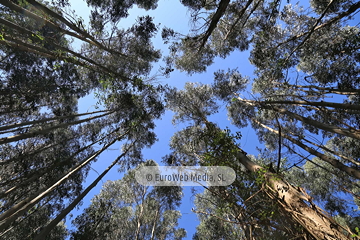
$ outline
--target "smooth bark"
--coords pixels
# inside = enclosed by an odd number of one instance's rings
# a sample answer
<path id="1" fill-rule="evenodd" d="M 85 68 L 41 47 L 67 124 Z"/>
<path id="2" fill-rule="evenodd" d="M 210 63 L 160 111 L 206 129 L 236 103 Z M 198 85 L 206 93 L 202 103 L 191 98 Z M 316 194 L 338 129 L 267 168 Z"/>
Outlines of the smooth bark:
<path id="1" fill-rule="evenodd" d="M 14 128 L 30 125 L 47 122 L 48 121 L 58 120 L 70 118 L 77 117 L 94 114 L 97 113 L 108 112 L 108 110 L 105 110 L 101 111 L 97 111 L 86 113 L 79 114 L 75 114 L 64 116 L 58 116 L 50 118 L 45 118 L 38 120 L 30 121 L 19 123 L 17 123 L 1 127 L 0 126 L 0 131 L 2 131 Z"/>
<path id="2" fill-rule="evenodd" d="M 246 100 L 241 100 L 243 101 L 256 103 L 261 104 L 275 104 L 294 105 L 304 105 L 315 106 L 319 107 L 320 106 L 325 107 L 329 107 L 339 109 L 356 110 L 360 110 L 360 105 L 354 104 L 339 103 L 329 102 L 320 101 L 320 102 L 300 101 L 292 101 L 282 100 L 268 101 L 264 101 L 258 102 L 260 101 Z"/>
<path id="3" fill-rule="evenodd" d="M 48 133 L 52 131 L 53 130 L 60 128 L 65 128 L 69 126 L 79 124 L 85 122 L 86 122 L 99 118 L 106 116 L 114 112 L 112 111 L 105 114 L 97 116 L 91 117 L 84 119 L 67 123 L 60 124 L 50 127 L 36 131 L 25 133 L 3 138 L 0 138 L 0 144 L 8 143 L 25 139 Z"/>
<path id="4" fill-rule="evenodd" d="M 218 23 L 225 12 L 230 2 L 230 0 L 221 0 L 217 9 L 214 15 L 211 20 L 210 24 L 206 32 L 205 31 L 205 35 L 202 39 L 202 42 L 200 48 L 200 50 L 204 47 L 208 39 L 209 38 L 216 27 Z"/>
<path id="5" fill-rule="evenodd" d="M 21 215 L 49 194 L 56 188 L 92 161 L 99 155 L 126 134 L 126 133 L 112 141 L 94 154 L 90 157 L 84 160 L 72 168 L 66 173 L 60 176 L 57 180 L 52 183 L 50 187 L 45 188 L 41 189 L 35 193 L 18 203 L 0 215 L 0 231 L 2 231 L 8 227 L 17 217 Z"/>
<path id="6" fill-rule="evenodd" d="M 326 131 L 338 134 L 360 140 L 360 132 L 359 130 L 347 129 L 322 123 L 318 121 L 305 117 L 289 111 L 285 109 L 272 106 L 261 103 L 263 102 L 258 102 L 249 100 L 245 100 L 239 97 L 238 98 L 240 101 L 253 106 L 261 107 L 265 109 L 273 110 L 279 113 L 284 114 L 292 118 L 294 118 L 302 122 L 313 126 L 316 128 Z"/>
<path id="7" fill-rule="evenodd" d="M 315 27 L 315 28 L 299 34 L 292 37 L 283 42 L 279 43 L 275 48 L 277 48 L 282 45 L 295 40 L 304 36 L 307 34 L 310 34 L 316 31 L 321 28 L 326 27 L 328 27 L 341 19 L 350 15 L 357 11 L 360 7 L 360 2 L 358 2 L 350 6 L 348 10 L 341 13 L 334 17 L 330 19 L 324 23 Z"/>
<path id="8" fill-rule="evenodd" d="M 73 210 L 76 206 L 98 183 L 119 161 L 122 157 L 126 155 L 129 150 L 134 144 L 137 141 L 134 141 L 128 149 L 123 153 L 115 160 L 112 163 L 99 177 L 95 179 L 93 183 L 85 189 L 83 193 L 80 195 L 66 208 L 54 219 L 33 239 L 35 240 L 41 240 L 46 239 L 46 237 L 55 226 Z"/>
<path id="9" fill-rule="evenodd" d="M 305 141 L 326 151 L 341 158 L 354 164 L 360 166 L 360 162 L 358 162 L 351 158 L 345 156 L 324 146 L 319 144 L 317 144 L 313 142 L 306 139 L 302 139 Z"/>
<path id="10" fill-rule="evenodd" d="M 20 187 L 32 182 L 33 181 L 38 178 L 45 174 L 45 173 L 49 172 L 54 169 L 58 166 L 61 165 L 62 162 L 58 162 L 46 168 L 41 171 L 39 171 L 35 173 L 29 178 L 15 186 L 9 189 L 3 193 L 0 193 L 0 198 L 2 198 L 14 191 Z M 95 144 L 103 140 L 110 135 L 115 132 L 119 130 L 120 129 L 116 129 L 116 130 L 102 138 L 80 149 L 73 154 L 68 158 L 63 161 L 66 161 L 71 159 L 79 153 L 89 148 Z"/>
<path id="11" fill-rule="evenodd" d="M 287 139 L 299 146 L 311 154 L 329 163 L 330 164 L 334 167 L 344 172 L 345 172 L 350 176 L 355 178 L 360 179 L 360 171 L 345 165 L 336 159 L 328 156 L 315 150 L 312 148 L 304 144 L 299 140 L 297 140 L 287 135 L 283 134 L 282 133 L 282 137 Z M 256 123 L 274 133 L 279 134 L 279 132 L 269 127 L 254 119 L 252 120 L 256 122 Z"/>

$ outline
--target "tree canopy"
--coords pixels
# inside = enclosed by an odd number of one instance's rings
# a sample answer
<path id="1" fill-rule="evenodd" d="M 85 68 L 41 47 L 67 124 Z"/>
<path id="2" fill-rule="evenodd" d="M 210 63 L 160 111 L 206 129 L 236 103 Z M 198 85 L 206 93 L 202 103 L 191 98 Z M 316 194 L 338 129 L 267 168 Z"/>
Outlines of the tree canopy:
<path id="1" fill-rule="evenodd" d="M 166 22 L 158 23 L 152 12 L 163 2 L 152 1 L 86 0 L 91 12 L 88 23 L 73 12 L 69 1 L 1 0 L 0 8 L 0 239 L 147 239 L 183 239 L 187 236 L 198 239 L 360 239 L 360 126 L 360 56 L 359 1 L 310 0 L 298 2 L 273 0 L 180 0 L 181 4 L 187 9 L 189 18 L 178 24 L 191 24 L 187 33 L 179 32 Z M 198 216 L 199 224 L 193 237 L 180 225 L 182 189 L 178 187 L 149 187 L 140 185 L 133 177 L 139 166 L 155 166 L 160 164 L 174 166 L 228 166 L 235 170 L 237 178 L 230 186 L 206 187 L 194 196 L 193 214 Z M 156 124 L 166 111 L 173 112 L 173 123 L 183 128 L 173 134 L 168 146 L 164 146 L 163 159 L 149 160 L 143 153 L 144 148 L 151 148 L 157 140 Z M 254 68 L 254 73 L 247 77 L 239 68 L 231 69 L 225 66 L 213 73 L 213 78 L 204 83 L 193 82 L 191 77 L 205 73 L 221 58 L 226 60 L 234 53 L 243 53 Z M 84 198 L 115 166 L 125 174 L 120 180 L 105 182 L 101 191 L 72 222 L 71 228 L 65 224 L 65 218 L 81 203 Z M 101 161 L 105 152 L 115 146 L 122 150 L 90 184 L 85 183 L 93 162 Z M 255 152 L 250 152 L 239 143 L 245 136 L 242 132 L 245 128 L 253 130 L 262 146 Z M 162 77 L 172 78 L 177 71 L 187 72 L 190 80 L 179 89 L 163 82 Z M 137 17 L 131 26 L 124 27 L 122 21 L 130 16 L 129 11 L 134 7 L 146 10 L 148 15 Z M 94 111 L 79 112 L 79 101 L 85 96 L 94 98 L 96 102 Z M 159 33 L 164 43 L 160 50 L 153 47 Z"/>

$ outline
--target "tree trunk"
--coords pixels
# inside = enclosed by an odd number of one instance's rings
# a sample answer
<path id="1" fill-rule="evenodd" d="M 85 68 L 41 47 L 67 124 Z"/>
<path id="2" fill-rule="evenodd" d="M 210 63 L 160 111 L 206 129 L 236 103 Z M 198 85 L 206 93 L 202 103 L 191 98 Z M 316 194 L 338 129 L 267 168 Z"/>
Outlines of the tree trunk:
<path id="1" fill-rule="evenodd" d="M 324 161 L 328 162 L 330 164 L 334 167 L 342 171 L 347 173 L 350 176 L 355 178 L 360 179 L 360 171 L 356 169 L 347 166 L 342 163 L 336 159 L 325 155 L 304 144 L 300 141 L 293 138 L 287 135 L 283 134 L 281 134 L 282 137 L 287 139 L 299 146 L 311 154 L 318 157 Z M 279 134 L 279 132 L 253 119 L 253 121 L 272 132 Z"/>
<path id="2" fill-rule="evenodd" d="M 135 240 L 138 240 L 139 239 L 141 223 L 142 217 L 143 215 L 144 205 L 146 190 L 148 188 L 144 187 L 144 190 L 142 196 L 142 200 L 140 204 L 139 203 L 140 207 L 140 211 L 137 221 L 137 226 L 135 234 Z"/>
<path id="3" fill-rule="evenodd" d="M 280 113 L 296 119 L 302 122 L 313 126 L 319 129 L 349 137 L 360 140 L 360 132 L 359 130 L 347 129 L 322 123 L 318 121 L 305 117 L 302 116 L 282 108 L 278 108 L 273 106 L 268 106 L 259 102 L 254 102 L 242 99 L 238 97 L 239 100 L 249 105 L 253 106 L 257 105 L 264 108 L 264 109 L 268 109 L 273 110 Z"/>
<path id="4" fill-rule="evenodd" d="M 46 239 L 46 237 L 55 226 L 73 210 L 80 201 L 95 187 L 98 183 L 119 161 L 124 155 L 126 155 L 129 150 L 134 144 L 137 141 L 134 141 L 128 148 L 125 152 L 121 154 L 118 158 L 114 160 L 108 168 L 99 176 L 94 181 L 91 185 L 87 187 L 81 195 L 80 195 L 66 208 L 54 219 L 33 239 L 35 240 L 41 240 Z"/>
<path id="5" fill-rule="evenodd" d="M 59 20 L 65 24 L 76 33 L 79 33 L 83 36 L 77 35 L 78 39 L 100 48 L 110 53 L 114 54 L 118 54 L 123 56 L 127 56 L 126 55 L 122 53 L 108 48 L 96 40 L 92 35 L 76 26 L 75 24 L 70 22 L 62 16 L 59 14 L 53 11 L 40 3 L 39 3 L 34 0 L 30 0 L 26 1 L 28 2 L 45 13 L 54 18 Z"/>
<path id="6" fill-rule="evenodd" d="M 160 209 L 160 205 L 159 207 L 156 211 L 153 225 L 152 227 L 151 236 L 150 240 L 154 240 L 155 234 L 155 230 L 156 224 L 158 221 L 158 217 Z"/>
<path id="7" fill-rule="evenodd" d="M 300 34 L 294 36 L 278 44 L 278 45 L 274 47 L 277 48 L 282 45 L 295 40 L 313 32 L 316 31 L 321 28 L 326 27 L 330 27 L 330 25 L 331 25 L 345 17 L 346 17 L 357 11 L 360 7 L 360 2 L 358 2 L 350 6 L 348 10 L 341 13 L 322 24 L 317 26 L 312 30 L 314 31 L 307 31 Z"/>
<path id="8" fill-rule="evenodd" d="M 55 129 L 61 128 L 65 128 L 69 126 L 86 122 L 99 118 L 106 116 L 114 112 L 112 110 L 111 112 L 101 115 L 87 118 L 85 119 L 80 120 L 71 122 L 69 123 L 65 123 L 57 125 L 43 129 L 37 131 L 25 133 L 3 138 L 0 139 L 0 145 L 6 143 L 8 143 L 25 139 L 40 135 L 46 134 Z"/>
<path id="9" fill-rule="evenodd" d="M 265 191 L 270 198 L 277 202 L 282 209 L 291 216 L 294 220 L 300 224 L 317 240 L 334 240 L 351 239 L 343 234 L 341 226 L 334 221 L 330 216 L 321 209 L 311 202 L 311 198 L 299 189 L 301 188 L 296 188 L 282 179 L 279 175 L 269 172 L 265 169 L 251 161 L 247 156 L 240 151 L 238 151 L 237 158 L 242 165 L 248 170 L 256 174 L 259 174 L 266 179 L 266 186 Z M 304 201 L 310 203 L 311 207 L 307 205 Z"/>
<path id="10" fill-rule="evenodd" d="M 0 126 L 0 131 L 2 131 L 6 130 L 23 126 L 30 125 L 47 122 L 48 121 L 64 119 L 75 117 L 79 117 L 81 116 L 95 114 L 95 113 L 108 112 L 108 110 L 104 110 L 102 111 L 96 111 L 88 113 L 76 114 L 65 116 L 58 116 L 50 118 L 45 118 L 38 120 L 31 121 L 18 123 L 13 124 L 1 127 Z"/>
<path id="11" fill-rule="evenodd" d="M 260 104 L 276 104 L 295 105 L 302 105 L 317 106 L 330 107 L 339 109 L 352 110 L 360 110 L 360 105 L 354 104 L 337 103 L 331 102 L 322 102 L 324 101 L 319 102 L 301 101 L 288 101 L 284 100 L 272 101 L 261 101 L 245 100 L 241 100 L 243 101 L 255 103 Z"/>
<path id="12" fill-rule="evenodd" d="M 326 151 L 341 158 L 354 164 L 360 166 L 360 162 L 358 162 L 353 159 L 343 155 L 340 153 L 332 150 L 322 145 L 318 144 L 317 144 L 306 139 L 302 139 L 305 141 Z"/>
<path id="13" fill-rule="evenodd" d="M 208 39 L 209 38 L 216 27 L 221 18 L 225 12 L 230 2 L 230 0 L 221 0 L 217 9 L 214 15 L 211 20 L 210 24 L 203 38 L 202 37 L 202 42 L 199 50 L 201 50 L 205 45 Z"/>
<path id="14" fill-rule="evenodd" d="M 3 193 L 0 193 L 0 199 L 4 197 L 14 191 L 20 187 L 25 185 L 31 182 L 45 174 L 45 173 L 50 171 L 54 169 L 62 163 L 60 162 L 58 162 L 48 167 L 41 169 L 35 173 L 29 178 L 15 186 L 9 189 Z M 98 140 L 80 149 L 73 154 L 64 161 L 71 159 L 79 153 L 82 152 L 93 145 L 103 140 L 111 134 L 116 132 L 120 129 L 118 127 L 118 129 Z"/>
<path id="15" fill-rule="evenodd" d="M 84 160 L 80 163 L 73 167 L 68 173 L 64 174 L 51 184 L 51 186 L 40 190 L 20 202 L 0 215 L 0 231 L 2 231 L 8 227 L 16 218 L 24 213 L 41 200 L 74 174 L 79 171 L 85 166 L 90 163 L 90 162 L 118 140 L 120 137 L 112 141 L 97 152 L 92 156 Z"/>
<path id="16" fill-rule="evenodd" d="M 305 191 L 301 191 L 301 188 L 296 188 L 287 182 L 279 175 L 271 172 L 256 164 L 247 157 L 244 151 L 239 148 L 236 154 L 236 157 L 240 164 L 244 166 L 248 171 L 255 174 L 266 182 L 265 193 L 272 199 L 277 202 L 283 211 L 291 216 L 291 218 L 302 226 L 317 240 L 336 240 L 351 239 L 344 235 L 342 231 L 343 228 L 332 219 L 327 213 L 317 206 L 311 201 L 311 197 L 307 195 Z M 210 131 L 214 126 L 203 117 L 206 126 Z M 310 206 L 303 201 L 309 202 Z"/>
<path id="17" fill-rule="evenodd" d="M 299 88 L 303 88 L 312 89 L 312 88 L 323 91 L 326 91 L 326 93 L 333 93 L 343 95 L 357 95 L 360 93 L 360 89 L 342 89 L 326 87 L 321 87 L 314 85 L 307 85 L 309 86 L 303 85 L 286 85 L 287 88 L 288 86 L 296 89 Z"/>

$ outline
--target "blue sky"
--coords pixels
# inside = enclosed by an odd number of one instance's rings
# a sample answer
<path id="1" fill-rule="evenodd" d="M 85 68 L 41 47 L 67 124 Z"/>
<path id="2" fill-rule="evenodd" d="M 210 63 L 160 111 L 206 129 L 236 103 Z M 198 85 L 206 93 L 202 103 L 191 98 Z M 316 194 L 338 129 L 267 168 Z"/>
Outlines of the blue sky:
<path id="1" fill-rule="evenodd" d="M 188 33 L 190 25 L 189 19 L 190 15 L 185 7 L 180 4 L 180 1 L 166 0 L 159 0 L 157 9 L 149 11 L 142 10 L 135 7 L 129 11 L 129 18 L 121 20 L 120 25 L 126 28 L 132 25 L 138 16 L 149 15 L 154 17 L 155 25 L 160 24 L 160 28 L 165 26 L 172 28 L 176 31 L 184 34 Z M 209 67 L 206 73 L 189 76 L 185 73 L 176 70 L 171 74 L 170 78 L 160 78 L 159 82 L 182 89 L 186 82 L 198 82 L 206 84 L 213 82 L 213 73 L 220 69 L 229 69 L 238 68 L 242 75 L 253 76 L 253 68 L 248 61 L 249 51 L 241 53 L 235 52 L 225 59 L 216 58 L 214 64 Z M 144 149 L 143 154 L 145 159 L 152 159 L 163 165 L 161 162 L 162 157 L 169 153 L 169 141 L 173 133 L 182 129 L 182 127 L 171 125 L 172 113 L 167 111 L 161 120 L 156 121 L 157 126 L 155 130 L 159 141 L 149 149 Z M 191 212 L 193 205 L 194 196 L 191 192 L 191 187 L 185 187 L 183 200 L 180 209 L 182 216 L 179 222 L 179 227 L 185 228 L 187 232 L 187 239 L 191 239 L 199 222 L 198 221 L 195 213 Z M 84 185 L 86 188 L 120 153 L 120 148 L 113 147 L 100 156 L 97 162 L 92 164 L 92 169 L 89 174 Z M 92 197 L 100 192 L 102 184 L 109 180 L 119 180 L 122 176 L 115 167 L 102 180 L 83 200 L 83 205 L 72 212 L 73 218 L 67 218 L 66 226 L 71 227 L 71 220 L 79 214 L 88 206 Z M 254 132 L 250 127 L 241 130 L 243 136 L 241 140 L 241 145 L 245 151 L 251 154 L 257 155 L 256 147 L 260 145 Z M 88 16 L 90 11 L 85 2 L 77 0 L 69 0 L 77 15 L 81 16 L 85 21 L 85 25 L 88 21 Z M 227 118 L 225 105 L 218 114 L 210 119 L 217 123 L 223 128 L 228 126 L 235 131 L 239 130 L 232 127 L 230 122 Z M 96 102 L 91 95 L 80 100 L 79 105 L 79 112 L 85 112 L 95 110 L 94 106 Z M 167 54 L 167 46 L 164 45 L 160 35 L 161 28 L 153 42 L 156 49 L 161 49 L 163 56 Z M 154 66 L 154 73 L 158 68 L 162 63 L 161 61 Z M 75 46 L 79 45 L 75 41 Z"/>

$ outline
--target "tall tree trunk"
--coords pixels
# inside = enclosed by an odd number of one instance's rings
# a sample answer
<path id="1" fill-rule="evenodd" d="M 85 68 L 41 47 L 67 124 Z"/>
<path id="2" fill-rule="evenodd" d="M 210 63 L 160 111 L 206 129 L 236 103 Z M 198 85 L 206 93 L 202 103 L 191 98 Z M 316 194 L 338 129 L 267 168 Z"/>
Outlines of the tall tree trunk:
<path id="1" fill-rule="evenodd" d="M 221 0 L 217 9 L 214 15 L 211 20 L 210 24 L 202 40 L 199 50 L 201 50 L 205 45 L 208 39 L 211 35 L 212 33 L 215 29 L 218 23 L 225 12 L 230 2 L 230 0 Z"/>
<path id="2" fill-rule="evenodd" d="M 356 165 L 360 166 L 360 162 L 358 162 L 353 159 L 343 155 L 340 153 L 330 149 L 322 145 L 318 144 L 315 143 L 306 139 L 302 139 L 305 141 L 326 151 L 343 159 Z"/>
<path id="3" fill-rule="evenodd" d="M 91 117 L 84 119 L 67 123 L 60 124 L 50 127 L 36 131 L 20 134 L 8 137 L 0 138 L 0 145 L 6 143 L 8 143 L 25 139 L 40 135 L 42 135 L 50 132 L 53 130 L 60 128 L 65 128 L 69 126 L 79 124 L 85 122 L 86 122 L 99 118 L 106 116 L 114 112 L 115 111 L 112 111 L 105 114 L 97 116 Z"/>
<path id="4" fill-rule="evenodd" d="M 243 165 L 247 170 L 256 174 L 260 174 L 266 181 L 265 191 L 270 198 L 277 202 L 282 209 L 284 211 L 292 217 L 292 219 L 302 225 L 315 239 L 322 240 L 334 240 L 351 239 L 343 234 L 342 227 L 338 224 L 326 213 L 312 202 L 310 197 L 304 194 L 307 193 L 302 192 L 300 188 L 296 188 L 282 179 L 279 175 L 269 172 L 265 169 L 251 161 L 242 151 L 238 151 L 237 156 L 239 163 Z M 310 206 L 303 201 L 307 201 L 312 206 Z"/>
<path id="5" fill-rule="evenodd" d="M 262 107 L 265 109 L 269 109 L 296 119 L 302 122 L 313 126 L 319 129 L 325 130 L 325 131 L 334 133 L 360 140 L 360 132 L 359 130 L 347 129 L 322 123 L 318 121 L 305 117 L 302 116 L 282 108 L 278 108 L 274 106 L 268 106 L 259 102 L 249 102 L 238 97 L 239 100 L 249 105 L 254 106 L 258 105 L 258 107 Z"/>
<path id="6" fill-rule="evenodd" d="M 342 12 L 336 16 L 330 19 L 324 23 L 315 27 L 312 31 L 307 31 L 294 36 L 278 44 L 278 45 L 274 47 L 277 48 L 282 45 L 295 40 L 304 36 L 320 29 L 321 28 L 325 27 L 329 27 L 333 24 L 346 17 L 352 14 L 357 11 L 360 7 L 360 2 L 357 2 L 350 6 L 348 10 L 343 12 Z"/>
<path id="7" fill-rule="evenodd" d="M 152 227 L 151 236 L 150 240 L 154 240 L 155 234 L 155 228 L 158 221 L 158 217 L 160 210 L 160 206 L 159 206 L 155 213 L 155 215 L 154 222 Z"/>
<path id="8" fill-rule="evenodd" d="M 31 121 L 18 123 L 13 124 L 0 127 L 0 131 L 8 130 L 9 129 L 16 128 L 28 125 L 39 124 L 37 123 L 42 123 L 54 120 L 66 119 L 68 118 L 77 117 L 94 114 L 97 113 L 105 112 L 109 112 L 108 110 L 104 110 L 102 111 L 96 111 L 88 113 L 76 114 L 69 115 L 65 116 L 58 116 L 50 118 L 45 118 L 38 120 Z"/>
<path id="9" fill-rule="evenodd" d="M 100 48 L 110 53 L 117 54 L 124 56 L 126 56 L 126 55 L 120 52 L 108 48 L 96 40 L 92 35 L 85 31 L 81 29 L 73 23 L 64 18 L 64 17 L 48 8 L 44 5 L 34 0 L 30 0 L 26 1 L 28 2 L 34 6 L 55 19 L 59 20 L 65 24 L 76 33 L 80 33 L 82 36 L 78 35 L 77 38 L 90 44 Z"/>
<path id="10" fill-rule="evenodd" d="M 116 165 L 123 156 L 125 156 L 130 149 L 134 144 L 137 141 L 135 140 L 126 150 L 125 152 L 121 154 L 118 158 L 114 160 L 108 168 L 99 176 L 94 181 L 91 185 L 87 187 L 81 195 L 80 195 L 66 208 L 54 219 L 33 239 L 36 240 L 41 240 L 46 239 L 46 237 L 50 232 L 53 228 L 55 228 L 58 223 L 69 214 L 84 197 L 91 191 L 106 174 Z"/>
<path id="11" fill-rule="evenodd" d="M 328 162 L 330 164 L 334 167 L 344 172 L 345 172 L 350 176 L 355 178 L 360 179 L 360 171 L 356 169 L 347 166 L 342 163 L 336 159 L 328 156 L 315 150 L 312 148 L 304 144 L 299 140 L 297 140 L 285 134 L 281 134 L 282 137 L 287 139 L 299 146 L 311 154 L 318 157 L 324 161 Z M 279 132 L 263 124 L 258 121 L 253 119 L 256 123 L 274 133 L 279 134 Z"/>
<path id="12" fill-rule="evenodd" d="M 286 87 L 291 87 L 295 89 L 303 88 L 312 89 L 316 89 L 321 91 L 324 91 L 325 95 L 327 93 L 333 93 L 343 95 L 357 95 L 360 93 L 360 89 L 342 89 L 326 87 L 321 87 L 314 85 L 286 85 Z M 322 93 L 324 92 L 320 92 Z"/>
<path id="13" fill-rule="evenodd" d="M 144 207 L 144 205 L 146 190 L 148 188 L 144 187 L 143 189 L 142 200 L 140 204 L 139 203 L 140 207 L 140 211 L 139 215 L 137 219 L 137 226 L 135 234 L 135 240 L 138 240 L 139 238 L 141 225 L 143 213 Z"/>
<path id="14" fill-rule="evenodd" d="M 79 171 L 109 147 L 121 138 L 126 133 L 112 141 L 97 152 L 92 156 L 84 160 L 72 168 L 69 172 L 64 174 L 51 184 L 51 186 L 40 190 L 20 202 L 0 215 L 0 231 L 6 229 L 17 217 L 21 215 L 49 194 L 56 188 L 73 175 Z"/>
<path id="15" fill-rule="evenodd" d="M 33 181 L 48 172 L 54 169 L 62 163 L 60 162 L 58 162 L 48 167 L 41 169 L 35 173 L 29 178 L 15 186 L 2 193 L 0 193 L 0 199 L 4 197 L 14 191 L 20 187 L 32 182 Z M 104 140 L 105 138 L 119 130 L 119 128 L 109 134 L 80 149 L 73 154 L 64 161 L 66 161 L 73 158 L 75 156 L 79 153 L 82 152 L 100 141 Z"/>
<path id="16" fill-rule="evenodd" d="M 265 186 L 264 190 L 269 197 L 271 199 L 277 202 L 283 211 L 291 216 L 291 218 L 302 226 L 317 240 L 336 240 L 351 239 L 343 234 L 342 227 L 331 218 L 330 215 L 314 204 L 309 196 L 300 188 L 296 188 L 282 178 L 281 175 L 273 173 L 250 160 L 246 155 L 244 151 L 239 148 L 236 155 L 239 164 L 243 165 L 248 171 L 258 175 L 258 177 L 265 180 Z M 212 124 L 203 117 L 206 126 L 209 130 L 214 129 Z M 303 201 L 309 202 L 310 206 Z"/>
<path id="17" fill-rule="evenodd" d="M 272 101 L 273 100 L 267 101 L 262 101 L 246 100 L 242 99 L 241 101 L 251 103 L 264 105 L 265 104 L 275 104 L 294 105 L 304 105 L 315 106 L 320 107 L 318 106 L 326 107 L 330 107 L 339 109 L 354 110 L 360 110 L 360 105 L 352 104 L 341 103 L 327 102 L 321 101 L 321 102 L 301 101 L 276 100 Z M 271 109 L 270 106 L 269 109 Z"/>
<path id="18" fill-rule="evenodd" d="M 67 30 L 63 29 L 59 26 L 48 20 L 42 17 L 37 15 L 26 9 L 8 0 L 1 0 L 0 3 L 1 4 L 7 7 L 13 11 L 17 12 L 33 19 L 37 21 L 37 22 L 41 22 L 45 24 L 49 27 L 73 37 L 77 38 L 81 40 L 86 41 L 86 38 L 81 36 L 78 34 L 74 32 L 71 32 Z M 6 25 L 5 21 L 3 24 L 5 23 Z"/>

